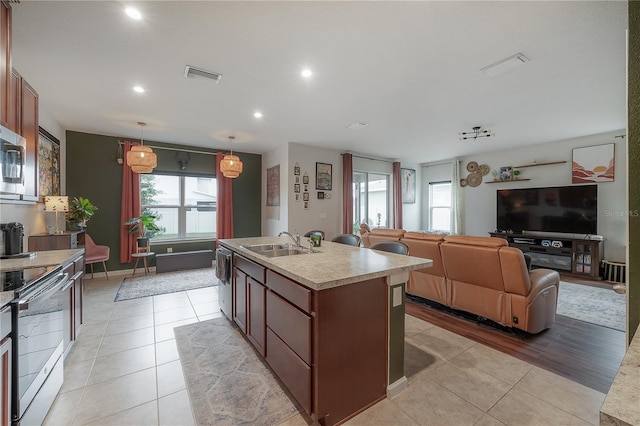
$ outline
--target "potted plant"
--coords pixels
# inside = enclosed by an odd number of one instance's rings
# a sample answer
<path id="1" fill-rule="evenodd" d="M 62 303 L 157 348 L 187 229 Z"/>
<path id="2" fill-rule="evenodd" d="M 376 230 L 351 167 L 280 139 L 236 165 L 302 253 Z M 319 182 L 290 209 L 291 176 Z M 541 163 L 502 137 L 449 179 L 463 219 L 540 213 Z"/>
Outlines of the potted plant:
<path id="1" fill-rule="evenodd" d="M 139 248 L 146 247 L 148 246 L 149 238 L 162 230 L 155 224 L 156 216 L 154 215 L 143 214 L 143 215 L 129 219 L 123 224 L 130 226 L 129 233 L 138 233 L 138 237 L 137 239 Z"/>
<path id="2" fill-rule="evenodd" d="M 75 226 L 82 230 L 87 227 L 87 222 L 95 213 L 98 210 L 97 206 L 93 205 L 89 199 L 81 197 L 74 197 L 70 203 L 69 210 L 66 215 L 66 219 L 69 223 L 71 229 Z"/>

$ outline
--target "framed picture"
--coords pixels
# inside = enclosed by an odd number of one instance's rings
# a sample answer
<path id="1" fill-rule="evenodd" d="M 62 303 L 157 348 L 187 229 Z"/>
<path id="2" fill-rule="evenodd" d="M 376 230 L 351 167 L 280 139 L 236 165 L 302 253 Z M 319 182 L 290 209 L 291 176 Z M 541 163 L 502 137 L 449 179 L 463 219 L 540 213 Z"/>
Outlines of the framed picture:
<path id="1" fill-rule="evenodd" d="M 304 209 L 309 209 L 309 203 L 308 201 L 304 201 L 303 206 Z"/>
<path id="2" fill-rule="evenodd" d="M 295 193 L 294 200 L 297 202 L 301 201 L 300 200 L 300 193 Z"/>
<path id="3" fill-rule="evenodd" d="M 416 173 L 414 169 L 409 169 L 401 168 L 402 195 L 402 204 L 411 204 L 415 203 L 416 187 Z"/>
<path id="4" fill-rule="evenodd" d="M 332 164 L 316 162 L 316 190 L 325 190 L 329 191 L 332 190 Z"/>
<path id="5" fill-rule="evenodd" d="M 303 195 L 303 201 L 309 201 L 309 194 L 308 192 L 304 192 Z"/>
<path id="6" fill-rule="evenodd" d="M 280 206 L 280 165 L 277 165 L 267 169 L 267 195 L 266 206 Z"/>
<path id="7" fill-rule="evenodd" d="M 325 193 L 321 191 L 318 191 L 317 194 L 317 199 L 324 199 L 325 197 Z"/>
<path id="8" fill-rule="evenodd" d="M 300 193 L 300 184 L 294 184 L 294 192 L 296 193 Z"/>
<path id="9" fill-rule="evenodd" d="M 52 195 L 59 195 L 61 190 L 60 187 L 60 141 L 40 126 L 38 141 L 38 194 L 41 198 Z"/>
<path id="10" fill-rule="evenodd" d="M 572 184 L 589 183 L 610 182 L 614 181 L 615 145 L 613 143 L 601 145 L 592 146 L 573 149 L 572 168 Z"/>
<path id="11" fill-rule="evenodd" d="M 500 167 L 499 175 L 499 179 L 502 181 L 508 181 L 512 180 L 513 174 L 513 168 L 510 166 L 506 166 L 504 167 Z"/>
<path id="12" fill-rule="evenodd" d="M 295 184 L 300 184 L 300 176 L 296 175 L 294 179 Z"/>
<path id="13" fill-rule="evenodd" d="M 298 163 L 296 163 L 296 165 L 294 167 L 294 175 L 299 176 L 300 174 L 300 167 Z"/>
<path id="14" fill-rule="evenodd" d="M 307 173 L 305 171 L 305 174 L 303 176 L 303 184 L 308 184 L 309 182 L 309 177 Z"/>
<path id="15" fill-rule="evenodd" d="M 306 183 L 304 186 L 304 192 L 308 192 L 309 191 L 309 187 Z"/>

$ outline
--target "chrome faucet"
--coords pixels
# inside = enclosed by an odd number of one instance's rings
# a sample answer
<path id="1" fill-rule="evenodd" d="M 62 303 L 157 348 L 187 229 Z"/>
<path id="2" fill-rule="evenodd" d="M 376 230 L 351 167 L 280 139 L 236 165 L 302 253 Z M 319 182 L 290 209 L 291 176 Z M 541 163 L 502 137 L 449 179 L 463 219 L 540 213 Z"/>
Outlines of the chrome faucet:
<path id="1" fill-rule="evenodd" d="M 284 234 L 289 236 L 295 243 L 297 247 L 301 247 L 301 240 L 300 235 L 296 233 L 296 235 L 295 237 L 290 233 L 286 231 L 283 231 L 279 233 L 278 236 L 282 236 Z"/>

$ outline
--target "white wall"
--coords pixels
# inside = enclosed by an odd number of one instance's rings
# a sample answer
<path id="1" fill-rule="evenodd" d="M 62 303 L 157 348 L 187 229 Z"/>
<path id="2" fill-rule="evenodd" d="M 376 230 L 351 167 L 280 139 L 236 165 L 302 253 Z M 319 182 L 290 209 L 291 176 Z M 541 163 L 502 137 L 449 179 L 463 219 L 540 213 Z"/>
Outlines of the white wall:
<path id="1" fill-rule="evenodd" d="M 410 231 L 416 231 L 423 229 L 421 223 L 421 210 L 423 193 L 421 189 L 422 175 L 422 168 L 417 164 L 406 164 L 402 163 L 401 167 L 415 170 L 416 174 L 416 199 L 415 203 L 402 205 L 403 221 L 403 228 Z"/>
<path id="2" fill-rule="evenodd" d="M 273 236 L 288 229 L 288 213 L 289 193 L 287 189 L 289 186 L 289 173 L 292 173 L 292 166 L 290 170 L 288 162 L 288 146 L 286 145 L 278 149 L 262 155 L 262 195 L 263 215 L 262 232 L 264 236 Z M 280 206 L 266 206 L 266 174 L 266 170 L 279 164 L 280 166 Z"/>
<path id="3" fill-rule="evenodd" d="M 293 143 L 289 143 L 288 169 L 281 169 L 281 173 L 288 177 L 288 182 L 284 187 L 284 191 L 288 193 L 288 231 L 303 234 L 310 230 L 317 229 L 325 231 L 327 241 L 331 239 L 336 235 L 342 233 L 342 159 L 341 152 L 327 149 Z M 317 199 L 317 192 L 315 188 L 316 162 L 320 162 L 332 164 L 332 190 L 323 192 L 332 195 L 330 199 Z M 294 178 L 293 169 L 297 162 L 301 169 L 301 180 L 306 171 L 309 177 L 309 208 L 305 210 L 303 201 L 296 202 L 294 196 Z"/>
<path id="4" fill-rule="evenodd" d="M 520 179 L 531 179 L 522 182 L 486 184 L 486 180 L 494 180 L 491 174 L 484 177 L 484 182 L 477 187 L 463 187 L 464 209 L 464 228 L 466 234 L 485 236 L 496 228 L 496 191 L 500 189 L 519 188 L 530 188 L 571 185 L 572 153 L 573 148 L 615 143 L 615 182 L 598 183 L 598 234 L 605 237 L 604 248 L 604 259 L 625 261 L 625 237 L 627 204 L 626 187 L 626 140 L 614 136 L 626 133 L 622 130 L 607 133 L 502 151 L 462 158 L 461 177 L 467 177 L 466 165 L 471 161 L 490 166 L 492 171 L 497 170 L 502 166 L 516 166 L 535 162 L 568 161 L 564 164 L 543 166 L 521 169 Z"/>

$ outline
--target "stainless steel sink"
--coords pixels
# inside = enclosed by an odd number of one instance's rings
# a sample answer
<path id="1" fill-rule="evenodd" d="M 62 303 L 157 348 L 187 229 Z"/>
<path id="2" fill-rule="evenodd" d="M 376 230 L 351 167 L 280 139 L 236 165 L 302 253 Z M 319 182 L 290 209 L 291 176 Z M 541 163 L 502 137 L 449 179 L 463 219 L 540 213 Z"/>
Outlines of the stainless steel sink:
<path id="1" fill-rule="evenodd" d="M 276 257 L 310 253 L 309 249 L 298 247 L 292 244 L 263 244 L 259 245 L 253 245 L 241 246 L 241 247 L 266 257 Z"/>

